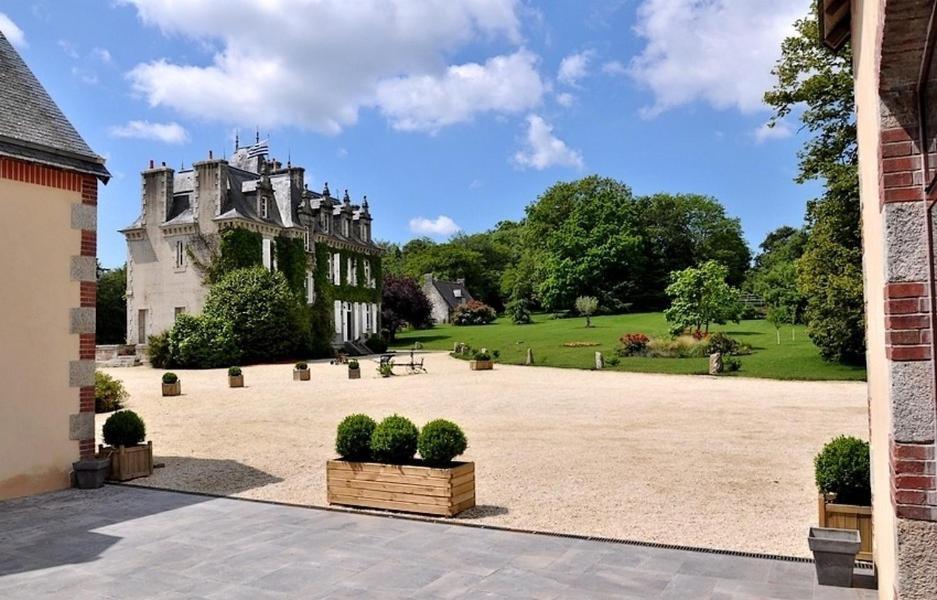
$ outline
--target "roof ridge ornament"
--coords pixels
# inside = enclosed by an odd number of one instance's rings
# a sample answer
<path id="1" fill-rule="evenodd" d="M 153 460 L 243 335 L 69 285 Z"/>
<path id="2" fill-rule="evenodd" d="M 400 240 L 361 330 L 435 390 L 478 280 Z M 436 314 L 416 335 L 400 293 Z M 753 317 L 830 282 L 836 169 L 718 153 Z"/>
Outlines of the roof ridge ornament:
<path id="1" fill-rule="evenodd" d="M 322 194 L 325 197 L 330 198 L 330 192 L 328 184 L 328 182 L 325 182 Z"/>

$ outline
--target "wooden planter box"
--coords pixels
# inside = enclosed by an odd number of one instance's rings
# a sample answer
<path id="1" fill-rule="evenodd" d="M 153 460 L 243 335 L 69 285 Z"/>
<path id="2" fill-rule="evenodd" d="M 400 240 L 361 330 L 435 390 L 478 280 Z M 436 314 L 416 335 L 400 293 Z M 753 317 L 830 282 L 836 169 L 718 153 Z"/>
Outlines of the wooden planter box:
<path id="1" fill-rule="evenodd" d="M 858 530 L 860 534 L 861 544 L 857 559 L 872 561 L 873 537 L 872 507 L 855 505 L 839 504 L 828 501 L 824 494 L 819 494 L 818 504 L 819 512 L 819 526 L 827 528 L 848 529 Z"/>
<path id="2" fill-rule="evenodd" d="M 181 395 L 181 380 L 171 384 L 162 383 L 162 396 L 176 396 Z"/>
<path id="3" fill-rule="evenodd" d="M 108 446 L 99 446 L 99 453 L 98 458 L 110 457 L 111 461 L 110 473 L 107 479 L 115 481 L 125 481 L 140 477 L 145 477 L 151 475 L 153 471 L 153 461 L 152 440 L 143 445 L 128 447 L 121 446 L 116 448 Z"/>
<path id="4" fill-rule="evenodd" d="M 293 381 L 309 381 L 311 373 L 309 369 L 293 369 Z"/>
<path id="5" fill-rule="evenodd" d="M 357 369 L 353 369 L 349 368 L 348 371 L 348 378 L 351 379 L 360 379 L 361 373 L 360 367 Z"/>
<path id="6" fill-rule="evenodd" d="M 244 387 L 244 378 L 243 374 L 235 376 L 228 376 L 229 387 L 236 388 Z"/>
<path id="7" fill-rule="evenodd" d="M 327 461 L 327 495 L 329 503 L 366 508 L 384 509 L 440 516 L 453 516 L 475 505 L 475 485 L 474 462 L 455 463 L 450 468 L 435 468 L 417 465 L 395 465 L 337 460 Z"/>
<path id="8" fill-rule="evenodd" d="M 474 371 L 481 370 L 493 370 L 493 361 L 489 360 L 485 361 L 477 360 L 470 360 L 470 369 Z"/>

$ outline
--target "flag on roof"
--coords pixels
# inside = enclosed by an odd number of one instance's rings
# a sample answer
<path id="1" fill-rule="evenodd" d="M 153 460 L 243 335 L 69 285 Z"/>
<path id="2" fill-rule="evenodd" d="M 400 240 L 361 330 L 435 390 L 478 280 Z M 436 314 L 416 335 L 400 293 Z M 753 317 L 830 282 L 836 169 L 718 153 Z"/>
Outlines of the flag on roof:
<path id="1" fill-rule="evenodd" d="M 266 156 L 269 152 L 269 147 L 268 140 L 264 140 L 256 143 L 252 145 L 247 148 L 247 155 L 251 158 L 261 156 Z"/>

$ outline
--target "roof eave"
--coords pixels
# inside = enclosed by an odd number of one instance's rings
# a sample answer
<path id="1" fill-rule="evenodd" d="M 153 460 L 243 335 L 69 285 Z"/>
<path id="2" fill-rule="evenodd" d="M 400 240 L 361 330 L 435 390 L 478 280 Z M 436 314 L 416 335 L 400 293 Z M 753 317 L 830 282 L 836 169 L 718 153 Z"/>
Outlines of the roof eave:
<path id="1" fill-rule="evenodd" d="M 851 0 L 818 0 L 818 29 L 823 45 L 834 51 L 838 51 L 849 41 L 851 34 Z"/>

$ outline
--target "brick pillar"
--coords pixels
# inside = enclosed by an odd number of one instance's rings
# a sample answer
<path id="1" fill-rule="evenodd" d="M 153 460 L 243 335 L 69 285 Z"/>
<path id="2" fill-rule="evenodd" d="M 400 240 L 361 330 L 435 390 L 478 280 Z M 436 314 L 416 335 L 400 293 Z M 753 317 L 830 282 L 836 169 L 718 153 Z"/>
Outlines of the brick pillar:
<path id="1" fill-rule="evenodd" d="M 82 178 L 80 186 L 81 203 L 72 205 L 72 228 L 80 231 L 79 255 L 73 257 L 72 278 L 79 282 L 79 306 L 71 310 L 71 332 L 78 335 L 78 360 L 72 363 L 70 371 L 70 385 L 79 389 L 79 403 L 76 414 L 71 417 L 71 438 L 78 441 L 81 458 L 93 457 L 95 449 L 94 398 L 95 394 L 94 383 L 96 331 L 96 244 L 97 181 L 95 177 L 87 175 Z"/>

